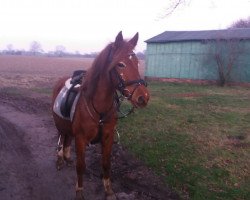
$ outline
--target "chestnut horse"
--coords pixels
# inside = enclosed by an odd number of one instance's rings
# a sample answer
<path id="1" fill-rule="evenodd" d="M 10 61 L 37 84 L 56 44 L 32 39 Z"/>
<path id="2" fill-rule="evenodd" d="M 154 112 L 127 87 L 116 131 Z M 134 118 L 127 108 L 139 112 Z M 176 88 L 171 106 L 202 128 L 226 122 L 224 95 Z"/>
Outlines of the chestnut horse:
<path id="1" fill-rule="evenodd" d="M 59 132 L 59 137 L 61 138 L 62 148 L 58 153 L 57 166 L 60 169 L 64 161 L 68 163 L 72 162 L 70 158 L 70 146 L 72 138 L 75 137 L 76 159 L 76 170 L 77 174 L 76 193 L 77 199 L 84 199 L 83 194 L 83 174 L 85 170 L 85 154 L 86 146 L 91 142 L 99 139 L 102 146 L 102 156 L 103 184 L 107 198 L 116 199 L 115 195 L 111 187 L 110 174 L 111 163 L 110 159 L 112 147 L 114 140 L 114 132 L 117 122 L 116 91 L 118 91 L 126 98 L 137 108 L 142 108 L 146 106 L 149 99 L 149 93 L 146 87 L 146 82 L 142 80 L 139 74 L 138 69 L 139 62 L 133 50 L 137 44 L 138 38 L 138 32 L 131 40 L 124 40 L 121 31 L 116 37 L 115 42 L 108 44 L 100 53 L 94 61 L 90 69 L 87 71 L 86 76 L 79 89 L 79 98 L 75 108 L 74 116 L 72 120 L 67 120 L 62 118 L 53 111 L 53 116 L 55 124 Z M 56 85 L 53 91 L 53 104 L 60 91 L 64 86 L 66 78 L 62 78 Z"/>

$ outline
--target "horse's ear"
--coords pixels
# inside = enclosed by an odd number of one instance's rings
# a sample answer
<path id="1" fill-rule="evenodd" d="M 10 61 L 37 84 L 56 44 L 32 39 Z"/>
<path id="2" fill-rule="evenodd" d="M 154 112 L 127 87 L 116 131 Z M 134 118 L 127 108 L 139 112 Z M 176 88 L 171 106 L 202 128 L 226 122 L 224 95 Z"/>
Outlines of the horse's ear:
<path id="1" fill-rule="evenodd" d="M 114 44 L 115 49 L 116 48 L 118 48 L 122 45 L 123 41 L 123 38 L 122 31 L 120 31 L 116 37 Z"/>
<path id="2" fill-rule="evenodd" d="M 137 44 L 139 36 L 138 32 L 137 32 L 132 39 L 129 40 L 129 43 L 133 45 L 134 48 Z"/>

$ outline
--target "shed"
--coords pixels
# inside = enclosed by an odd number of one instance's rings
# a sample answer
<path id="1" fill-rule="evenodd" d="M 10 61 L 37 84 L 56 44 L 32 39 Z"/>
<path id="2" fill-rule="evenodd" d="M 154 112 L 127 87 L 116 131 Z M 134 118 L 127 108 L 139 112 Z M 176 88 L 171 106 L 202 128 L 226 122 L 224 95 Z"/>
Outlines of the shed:
<path id="1" fill-rule="evenodd" d="M 230 81 L 235 82 L 250 82 L 250 28 L 243 28 L 241 29 L 210 30 L 202 31 L 167 31 L 160 34 L 145 41 L 147 44 L 145 77 L 148 79 L 174 79 L 200 81 L 215 81 L 219 79 L 218 67 L 218 63 L 215 55 L 220 53 L 225 68 L 229 64 L 227 63 L 232 62 L 232 69 L 230 73 Z"/>

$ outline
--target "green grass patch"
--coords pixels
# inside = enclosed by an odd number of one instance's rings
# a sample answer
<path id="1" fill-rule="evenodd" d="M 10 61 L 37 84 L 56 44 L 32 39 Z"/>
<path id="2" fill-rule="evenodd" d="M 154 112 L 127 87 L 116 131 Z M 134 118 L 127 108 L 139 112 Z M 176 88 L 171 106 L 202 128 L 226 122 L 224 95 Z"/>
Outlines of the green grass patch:
<path id="1" fill-rule="evenodd" d="M 4 87 L 6 88 L 1 88 L 0 91 L 1 92 L 6 94 L 9 95 L 16 97 L 19 96 L 25 96 L 29 94 L 31 92 L 32 92 L 40 94 L 51 95 L 52 93 L 52 88 L 32 88 L 28 89 L 26 88 L 10 87 Z"/>
<path id="2" fill-rule="evenodd" d="M 142 160 L 158 174 L 164 177 L 165 181 L 183 197 L 187 196 L 191 199 L 247 199 L 250 195 L 249 181 L 250 151 L 250 88 L 230 87 L 221 88 L 214 86 L 197 86 L 184 84 L 157 83 L 153 82 L 148 85 L 152 97 L 146 109 L 138 110 L 132 115 L 127 118 L 120 120 L 118 128 L 121 133 L 121 140 L 123 144 Z"/>
<path id="3" fill-rule="evenodd" d="M 19 89 L 15 87 L 3 87 L 5 88 L 1 88 L 0 91 L 1 93 L 13 96 L 18 96 L 23 95 L 21 94 L 24 92 Z"/>
<path id="4" fill-rule="evenodd" d="M 32 88 L 32 90 L 33 92 L 42 94 L 51 95 L 52 93 L 52 88 Z"/>

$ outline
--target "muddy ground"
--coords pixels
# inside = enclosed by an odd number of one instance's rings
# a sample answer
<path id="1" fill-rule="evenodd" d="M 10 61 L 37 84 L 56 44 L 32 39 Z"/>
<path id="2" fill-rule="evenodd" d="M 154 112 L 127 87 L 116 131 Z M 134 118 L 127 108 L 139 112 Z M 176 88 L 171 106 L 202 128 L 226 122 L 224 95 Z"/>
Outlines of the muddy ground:
<path id="1" fill-rule="evenodd" d="M 75 193 L 74 189 L 76 181 L 75 165 L 71 166 L 64 166 L 63 170 L 57 171 L 55 165 L 56 155 L 57 132 L 54 126 L 50 110 L 50 96 L 46 91 L 51 85 L 55 81 L 53 77 L 49 77 L 38 79 L 40 77 L 18 75 L 7 72 L 0 74 L 0 176 L 0 200 L 67 200 L 74 199 Z M 119 200 L 150 200 L 148 199 L 157 200 L 180 199 L 177 195 L 169 189 L 167 185 L 141 162 L 132 155 L 121 145 L 115 144 L 113 149 L 112 158 L 112 176 L 113 188 Z M 84 177 L 84 194 L 86 200 L 100 200 L 105 199 L 101 178 L 100 157 L 100 146 L 96 145 L 87 147 L 86 163 L 87 167 Z M 74 144 L 72 156 L 75 158 L 74 149 Z"/>

